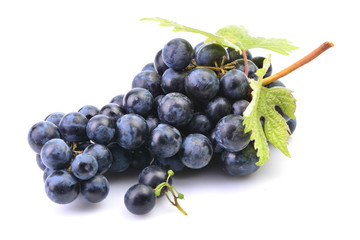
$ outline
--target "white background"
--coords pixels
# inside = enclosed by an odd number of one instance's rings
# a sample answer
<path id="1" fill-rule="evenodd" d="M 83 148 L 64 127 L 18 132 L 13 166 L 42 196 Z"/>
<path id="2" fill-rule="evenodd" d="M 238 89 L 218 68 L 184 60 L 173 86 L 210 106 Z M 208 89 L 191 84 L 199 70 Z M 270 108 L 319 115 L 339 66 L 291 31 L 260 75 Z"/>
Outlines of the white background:
<path id="1" fill-rule="evenodd" d="M 2 0 L 0 4 L 0 102 L 1 106 L 0 129 L 1 152 L 0 239 L 121 239 L 130 237 L 136 239 L 192 239 L 196 237 L 218 239 L 359 239 L 360 208 L 359 185 L 360 180 L 358 111 L 359 107 L 359 39 L 356 35 L 359 31 L 358 8 L 353 0 L 333 1 L 261 1 L 141 1 L 66 1 L 32 1 Z M 31 126 L 54 111 L 67 112 L 76 111 L 86 104 L 92 104 L 100 108 L 114 96 L 130 89 L 132 79 L 146 63 L 153 61 L 155 54 L 168 41 L 176 37 L 186 38 L 194 45 L 203 40 L 201 36 L 185 33 L 174 33 L 168 28 L 159 28 L 155 22 L 139 22 L 140 18 L 154 16 L 167 18 L 192 27 L 215 33 L 221 27 L 230 24 L 244 25 L 255 36 L 287 38 L 301 48 L 289 56 L 272 54 L 274 72 L 279 71 L 307 54 L 325 41 L 331 41 L 336 45 L 317 59 L 283 79 L 286 86 L 296 92 L 298 126 L 289 144 L 291 160 L 272 148 L 271 159 L 252 176 L 245 178 L 228 177 L 219 169 L 213 167 L 174 176 L 173 183 L 186 196 L 181 204 L 189 215 L 185 217 L 164 199 L 160 199 L 152 212 L 144 216 L 134 216 L 125 209 L 123 198 L 127 189 L 136 182 L 136 173 L 126 173 L 110 179 L 111 190 L 106 200 L 98 204 L 89 204 L 80 198 L 69 205 L 58 205 L 50 201 L 45 194 L 41 171 L 36 164 L 35 157 L 27 142 L 27 134 Z M 268 51 L 254 50 L 253 55 L 268 55 Z"/>

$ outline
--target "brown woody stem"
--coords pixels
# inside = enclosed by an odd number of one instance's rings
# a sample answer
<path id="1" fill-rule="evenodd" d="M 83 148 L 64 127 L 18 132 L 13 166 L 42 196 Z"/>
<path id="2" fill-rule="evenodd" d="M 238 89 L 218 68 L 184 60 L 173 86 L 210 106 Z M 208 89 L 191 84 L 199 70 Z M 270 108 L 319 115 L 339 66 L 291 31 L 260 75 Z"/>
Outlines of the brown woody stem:
<path id="1" fill-rule="evenodd" d="M 300 67 L 306 64 L 314 59 L 324 52 L 328 49 L 334 46 L 334 44 L 330 42 L 325 42 L 313 51 L 301 59 L 290 66 L 275 74 L 264 79 L 263 80 L 262 84 L 263 86 L 275 81 L 285 76 Z"/>
<path id="2" fill-rule="evenodd" d="M 247 59 L 246 50 L 244 49 L 242 49 L 242 53 L 244 61 L 244 65 L 245 69 L 244 71 L 246 72 L 244 72 L 247 77 L 248 75 L 248 63 Z"/>

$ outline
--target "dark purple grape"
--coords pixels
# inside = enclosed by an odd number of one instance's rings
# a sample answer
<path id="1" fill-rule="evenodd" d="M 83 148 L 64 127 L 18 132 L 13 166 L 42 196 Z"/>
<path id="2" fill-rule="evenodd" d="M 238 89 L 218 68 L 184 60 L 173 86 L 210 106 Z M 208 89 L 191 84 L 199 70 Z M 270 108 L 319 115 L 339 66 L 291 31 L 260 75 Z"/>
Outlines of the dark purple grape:
<path id="1" fill-rule="evenodd" d="M 167 124 L 159 124 L 151 133 L 149 140 L 149 147 L 153 154 L 158 157 L 165 158 L 170 157 L 176 154 L 179 150 L 182 143 L 182 138 L 180 132 L 174 127 Z"/>
<path id="2" fill-rule="evenodd" d="M 62 118 L 65 114 L 61 112 L 56 112 L 52 113 L 45 118 L 45 121 L 48 121 L 54 123 L 58 128 L 59 126 L 59 124 Z"/>
<path id="3" fill-rule="evenodd" d="M 96 203 L 100 202 L 106 198 L 109 192 L 109 183 L 107 179 L 102 175 L 99 174 L 95 176 L 94 177 L 84 181 L 81 181 L 80 186 L 80 190 L 81 194 L 84 198 L 86 200 L 91 203 Z"/>
<path id="4" fill-rule="evenodd" d="M 41 149 L 46 142 L 52 139 L 56 138 L 60 138 L 60 133 L 57 126 L 53 123 L 48 121 L 42 121 L 33 125 L 29 131 L 28 136 L 28 142 L 30 146 L 36 153 L 40 153 Z"/>
<path id="5" fill-rule="evenodd" d="M 185 80 L 185 89 L 186 93 L 190 98 L 195 99 L 201 102 L 207 102 L 211 99 L 216 96 L 219 90 L 219 80 L 216 75 L 214 71 L 206 68 L 195 68 L 189 73 Z"/>
<path id="6" fill-rule="evenodd" d="M 114 103 L 119 105 L 122 110 L 123 108 L 123 102 L 124 94 L 120 94 L 116 96 L 111 99 L 110 103 Z"/>
<path id="7" fill-rule="evenodd" d="M 239 100 L 235 102 L 232 105 L 232 113 L 237 115 L 241 115 L 241 117 L 248 106 L 249 104 L 250 103 L 246 100 Z"/>
<path id="8" fill-rule="evenodd" d="M 161 85 L 162 89 L 166 94 L 172 92 L 179 92 L 185 94 L 185 89 L 184 85 L 185 79 L 188 73 L 188 71 L 184 70 L 175 71 L 174 69 L 170 68 L 169 67 L 163 74 L 161 81 Z"/>
<path id="9" fill-rule="evenodd" d="M 52 139 L 45 143 L 41 151 L 41 158 L 43 163 L 46 167 L 50 169 L 57 170 L 63 169 L 69 166 L 72 156 L 72 152 L 68 145 L 66 144 L 64 140 L 57 138 L 56 139 Z"/>
<path id="10" fill-rule="evenodd" d="M 179 38 L 175 38 L 168 42 L 164 47 L 162 51 L 162 58 L 164 62 L 168 67 L 173 69 L 176 70 L 181 70 L 188 66 L 190 63 L 192 59 L 193 53 L 193 49 L 190 43 L 184 39 Z"/>
<path id="11" fill-rule="evenodd" d="M 79 183 L 77 179 L 69 172 L 64 170 L 56 170 L 49 175 L 46 179 L 45 184 L 45 191 L 48 197 L 54 202 L 60 204 L 67 204 L 75 200 L 79 193 Z"/>
<path id="12" fill-rule="evenodd" d="M 229 54 L 229 60 L 230 58 L 229 62 L 232 62 L 238 59 L 243 59 L 243 56 L 241 52 L 237 51 L 234 49 L 229 47 L 228 49 L 227 47 L 228 56 Z M 252 55 L 249 50 L 246 50 L 246 55 L 248 60 L 252 60 Z"/>
<path id="13" fill-rule="evenodd" d="M 209 43 L 211 44 L 204 44 L 196 51 L 195 56 L 195 60 L 198 65 L 203 66 L 215 66 L 215 61 L 219 67 L 223 61 L 223 58 L 225 58 L 224 63 L 225 64 L 228 62 L 229 58 L 228 54 L 224 47 L 218 44 L 214 43 Z"/>
<path id="14" fill-rule="evenodd" d="M 101 109 L 99 113 L 103 115 L 105 115 L 111 118 L 114 124 L 115 124 L 117 120 L 123 116 L 122 108 L 118 104 L 114 103 L 111 103 L 104 105 Z"/>
<path id="15" fill-rule="evenodd" d="M 156 72 L 156 70 L 154 65 L 155 64 L 151 62 L 151 63 L 146 64 L 142 69 L 142 71 L 144 71 L 148 70 Z"/>
<path id="16" fill-rule="evenodd" d="M 229 100 L 223 97 L 216 97 L 210 101 L 206 107 L 205 112 L 212 122 L 216 124 L 221 118 L 231 113 L 231 104 Z"/>
<path id="17" fill-rule="evenodd" d="M 146 89 L 155 97 L 162 94 L 162 90 L 160 85 L 161 81 L 161 76 L 156 72 L 147 70 L 139 73 L 135 76 L 132 82 L 132 88 L 144 88 Z"/>
<path id="18" fill-rule="evenodd" d="M 122 172 L 126 171 L 129 167 L 131 162 L 130 154 L 130 150 L 125 149 L 121 147 L 115 142 L 108 144 L 107 147 L 111 153 L 112 157 L 112 163 L 110 168 L 109 171 L 114 172 Z"/>
<path id="19" fill-rule="evenodd" d="M 98 169 L 97 173 L 102 174 L 106 172 L 110 169 L 111 166 L 113 161 L 112 154 L 109 149 L 105 146 L 100 144 L 92 144 L 85 148 L 86 149 L 82 152 L 92 156 L 95 158 L 98 164 Z"/>
<path id="20" fill-rule="evenodd" d="M 241 71 L 236 69 L 233 69 L 229 71 L 220 79 L 220 91 L 221 95 L 229 99 L 234 100 L 238 100 L 243 99 L 247 97 L 250 89 L 249 81 L 246 75 Z"/>
<path id="21" fill-rule="evenodd" d="M 296 128 L 297 123 L 296 116 L 294 119 L 290 119 L 286 122 L 289 127 L 290 131 L 291 132 L 289 132 L 291 136 L 294 132 Z"/>
<path id="22" fill-rule="evenodd" d="M 212 127 L 212 124 L 210 119 L 206 114 L 199 112 L 195 113 L 194 113 L 192 118 L 190 122 L 187 124 L 186 128 L 186 132 L 191 133 L 198 133 L 206 135 L 207 134 L 211 131 Z"/>
<path id="23" fill-rule="evenodd" d="M 73 112 L 65 115 L 60 122 L 60 126 L 59 128 L 61 135 L 64 139 L 65 140 L 69 142 L 80 142 L 87 141 L 88 137 L 86 132 L 86 128 L 88 121 L 88 119 L 82 114 L 78 112 Z"/>
<path id="24" fill-rule="evenodd" d="M 96 115 L 99 114 L 99 109 L 96 107 L 92 105 L 86 105 L 84 106 L 78 110 L 78 112 L 83 114 L 87 119 L 90 119 Z"/>
<path id="25" fill-rule="evenodd" d="M 259 68 L 263 68 L 263 63 L 265 59 L 265 57 L 258 56 L 251 59 L 251 61 Z M 264 74 L 264 78 L 271 76 L 272 72 L 272 63 L 270 63 L 270 65 L 265 75 Z"/>
<path id="26" fill-rule="evenodd" d="M 141 88 L 132 88 L 124 97 L 123 102 L 123 106 L 126 112 L 129 113 L 135 113 L 140 115 L 144 117 L 147 117 L 152 109 L 153 105 L 154 99 L 152 95 L 147 89 Z"/>
<path id="27" fill-rule="evenodd" d="M 96 115 L 90 119 L 86 127 L 86 131 L 87 135 L 91 141 L 92 140 L 94 143 L 103 144 L 108 144 L 113 138 L 115 134 L 115 124 L 114 124 L 112 119 L 109 117 L 105 115 Z"/>
<path id="28" fill-rule="evenodd" d="M 176 127 L 180 126 L 184 126 L 189 123 L 193 115 L 193 107 L 192 103 L 188 97 L 183 94 L 179 93 L 169 93 L 162 98 L 158 107 L 158 117 L 162 123 L 166 123 L 172 125 Z"/>
<path id="29" fill-rule="evenodd" d="M 116 142 L 122 147 L 129 150 L 135 149 L 140 147 L 144 143 L 148 136 L 148 127 L 146 122 L 144 118 L 137 114 L 130 113 L 125 115 L 119 119 L 116 123 Z"/>
<path id="30" fill-rule="evenodd" d="M 82 153 L 77 155 L 74 159 L 71 164 L 71 170 L 75 177 L 81 180 L 87 180 L 95 176 L 98 170 L 98 166 L 97 161 L 94 156 L 84 153 Z"/>
<path id="31" fill-rule="evenodd" d="M 162 56 L 162 50 L 160 50 L 156 55 L 154 61 L 154 66 L 155 68 L 157 73 L 158 73 L 161 77 L 167 68 L 168 70 L 168 66 L 164 63 Z"/>
<path id="32" fill-rule="evenodd" d="M 135 184 L 127 190 L 127 191 L 124 198 L 124 202 L 127 209 L 132 213 L 138 215 L 143 215 L 150 212 L 154 207 L 156 202 L 156 199 L 154 191 L 150 186 L 143 184 Z"/>
<path id="33" fill-rule="evenodd" d="M 246 76 L 250 79 L 258 80 L 258 76 L 255 73 L 257 72 L 258 68 L 251 60 L 248 60 L 248 76 Z M 238 59 L 237 61 L 236 59 L 235 69 L 237 69 L 243 72 L 245 72 L 245 64 L 244 59 Z"/>
<path id="34" fill-rule="evenodd" d="M 144 184 L 149 186 L 153 189 L 154 189 L 160 184 L 167 181 L 168 176 L 168 172 L 164 169 L 158 166 L 154 165 L 149 165 L 151 166 L 148 166 L 142 170 L 138 177 L 138 181 L 140 184 Z M 172 181 L 171 177 L 170 177 L 168 182 L 171 186 L 172 182 Z M 161 194 L 157 197 L 159 197 L 163 196 L 163 192 L 161 192 Z M 166 191 L 166 188 L 161 189 Z"/>

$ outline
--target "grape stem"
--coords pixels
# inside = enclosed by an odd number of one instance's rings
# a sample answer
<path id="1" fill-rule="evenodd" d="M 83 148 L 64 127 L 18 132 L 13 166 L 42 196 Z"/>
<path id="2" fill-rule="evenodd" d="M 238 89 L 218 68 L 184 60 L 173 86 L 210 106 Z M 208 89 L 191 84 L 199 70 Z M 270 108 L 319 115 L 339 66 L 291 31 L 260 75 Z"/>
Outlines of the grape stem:
<path id="1" fill-rule="evenodd" d="M 334 44 L 330 42 L 324 42 L 324 43 L 320 45 L 320 46 L 310 53 L 304 57 L 288 67 L 277 73 L 264 79 L 263 78 L 262 86 L 267 85 L 283 77 L 292 72 L 298 68 L 308 63 L 330 48 L 334 46 Z"/>
<path id="2" fill-rule="evenodd" d="M 247 58 L 246 51 L 245 49 L 241 49 L 244 61 L 244 65 L 245 69 L 244 71 L 246 72 L 244 72 L 247 77 L 248 75 L 248 63 Z"/>

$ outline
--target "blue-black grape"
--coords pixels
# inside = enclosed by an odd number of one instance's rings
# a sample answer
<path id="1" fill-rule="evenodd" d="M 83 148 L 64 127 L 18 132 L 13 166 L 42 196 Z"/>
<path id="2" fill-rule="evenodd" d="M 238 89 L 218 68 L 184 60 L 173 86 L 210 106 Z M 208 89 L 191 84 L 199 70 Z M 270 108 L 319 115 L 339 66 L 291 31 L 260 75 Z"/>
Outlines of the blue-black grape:
<path id="1" fill-rule="evenodd" d="M 148 126 L 149 136 L 150 134 L 153 130 L 154 129 L 160 124 L 160 120 L 158 118 L 154 117 L 148 117 L 147 119 L 146 117 L 146 122 Z"/>
<path id="2" fill-rule="evenodd" d="M 227 50 L 229 57 L 229 62 L 232 62 L 238 59 L 242 59 L 243 57 L 242 53 L 238 51 L 237 51 L 233 48 L 228 47 Z M 246 55 L 248 60 L 252 60 L 252 55 L 250 51 L 248 50 L 246 50 Z"/>
<path id="3" fill-rule="evenodd" d="M 92 178 L 97 173 L 98 169 L 98 164 L 96 158 L 91 155 L 84 153 L 82 153 L 77 155 L 74 159 L 71 164 L 71 170 L 75 177 L 81 180 L 86 180 Z"/>
<path id="4" fill-rule="evenodd" d="M 138 215 L 142 215 L 148 213 L 154 208 L 156 201 L 156 199 L 154 191 L 150 186 L 143 184 L 136 184 L 132 186 L 127 190 L 127 191 L 124 198 L 124 202 L 127 209 L 132 213 Z"/>
<path id="5" fill-rule="evenodd" d="M 111 166 L 113 161 L 112 154 L 109 149 L 105 146 L 100 144 L 92 144 L 85 148 L 85 151 L 84 149 L 83 153 L 88 154 L 94 157 L 96 160 L 98 164 L 98 169 L 97 173 L 102 174 L 106 172 L 110 169 Z"/>
<path id="6" fill-rule="evenodd" d="M 182 171 L 184 168 L 185 167 L 180 158 L 179 153 L 178 153 L 173 156 L 168 158 L 155 158 L 154 164 L 168 171 L 169 170 L 171 170 L 176 173 Z"/>
<path id="7" fill-rule="evenodd" d="M 52 113 L 45 118 L 45 121 L 48 121 L 54 123 L 58 128 L 59 126 L 59 124 L 62 118 L 65 114 L 61 112 L 56 112 Z"/>
<path id="8" fill-rule="evenodd" d="M 42 148 L 41 153 L 41 158 L 44 165 L 48 168 L 56 170 L 62 169 L 67 167 L 70 163 L 72 156 L 72 152 L 68 145 L 61 139 L 52 139 L 47 142 L 46 142 Z"/>
<path id="9" fill-rule="evenodd" d="M 258 76 L 255 74 L 258 69 L 258 68 L 251 60 L 247 60 L 248 64 L 248 78 L 258 80 Z M 243 72 L 245 72 L 245 63 L 244 59 L 239 59 L 237 60 L 236 61 L 235 68 Z"/>
<path id="10" fill-rule="evenodd" d="M 231 114 L 226 116 L 219 120 L 215 128 L 216 133 L 216 140 L 220 147 L 221 147 L 227 151 L 231 152 L 235 152 L 240 151 L 248 145 L 250 141 L 250 133 L 244 133 L 245 126 L 243 124 L 243 116 Z"/>
<path id="11" fill-rule="evenodd" d="M 255 164 L 259 161 L 259 158 L 257 157 L 257 153 L 252 143 L 250 143 L 246 148 L 238 152 L 230 152 L 224 151 L 221 155 L 221 163 L 223 171 L 224 171 L 228 174 L 234 176 L 245 176 L 250 174 L 254 172 L 260 167 Z"/>
<path id="12" fill-rule="evenodd" d="M 248 95 L 250 88 L 248 77 L 242 71 L 235 69 L 233 69 L 229 71 L 220 79 L 220 91 L 221 95 L 229 99 L 233 100 L 237 100 L 246 98 Z"/>
<path id="13" fill-rule="evenodd" d="M 105 115 L 96 115 L 89 120 L 87 125 L 86 128 L 87 137 L 95 143 L 102 144 L 108 144 L 113 138 L 115 134 L 115 126 L 112 119 L 109 117 Z"/>
<path id="14" fill-rule="evenodd" d="M 201 102 L 206 102 L 216 96 L 219 90 L 219 80 L 216 75 L 214 71 L 206 68 L 196 68 L 189 72 L 189 73 L 185 80 L 185 89 L 186 93 L 189 97 L 197 100 Z"/>
<path id="15" fill-rule="evenodd" d="M 156 70 L 157 74 L 158 73 L 161 77 L 167 68 L 168 70 L 168 66 L 164 63 L 162 56 L 162 50 L 160 50 L 156 55 L 154 61 L 154 66 Z"/>
<path id="16" fill-rule="evenodd" d="M 289 133 L 291 134 L 289 135 L 293 134 L 296 128 L 297 123 L 296 116 L 294 119 L 288 118 L 290 119 L 286 121 L 288 122 L 286 122 L 289 127 L 290 131 Z"/>
<path id="17" fill-rule="evenodd" d="M 263 63 L 265 59 L 265 57 L 258 56 L 251 59 L 251 61 L 259 68 L 263 68 Z M 265 75 L 264 74 L 264 78 L 271 76 L 272 72 L 272 63 L 270 63 L 270 65 Z"/>
<path id="18" fill-rule="evenodd" d="M 185 89 L 184 85 L 185 79 L 188 73 L 189 72 L 185 70 L 181 70 L 175 71 L 174 69 L 170 68 L 163 73 L 161 80 L 161 87 L 165 94 L 172 92 L 179 92 L 185 94 Z"/>
<path id="19" fill-rule="evenodd" d="M 205 112 L 212 122 L 216 124 L 221 118 L 231 113 L 231 104 L 229 100 L 223 97 L 216 97 L 209 102 L 206 107 Z"/>
<path id="20" fill-rule="evenodd" d="M 135 113 L 140 115 L 144 117 L 147 117 L 152 109 L 154 99 L 152 95 L 147 89 L 141 88 L 133 88 L 124 96 L 123 101 L 123 106 L 126 112 L 129 113 Z"/>
<path id="21" fill-rule="evenodd" d="M 214 128 L 208 136 L 208 137 L 212 144 L 214 153 L 221 153 L 223 150 L 224 149 L 220 147 L 216 140 L 216 128 Z"/>
<path id="22" fill-rule="evenodd" d="M 96 203 L 100 202 L 106 198 L 109 192 L 109 187 L 110 189 L 109 183 L 106 177 L 102 175 L 98 174 L 93 177 L 87 180 L 83 181 L 81 181 L 80 186 L 80 190 L 81 194 L 87 201 L 92 203 Z"/>
<path id="23" fill-rule="evenodd" d="M 211 131 L 212 127 L 212 123 L 209 117 L 205 114 L 200 112 L 195 112 L 197 113 L 194 113 L 192 118 L 190 122 L 186 125 L 186 132 L 189 133 L 198 133 L 206 135 L 207 134 Z"/>
<path id="24" fill-rule="evenodd" d="M 132 88 L 144 88 L 146 89 L 155 97 L 162 94 L 162 90 L 160 85 L 161 83 L 161 76 L 156 72 L 147 70 L 139 73 L 135 76 L 132 82 Z"/>
<path id="25" fill-rule="evenodd" d="M 78 112 L 83 114 L 87 119 L 90 119 L 98 114 L 100 110 L 96 107 L 92 105 L 86 105 L 84 106 L 78 110 Z"/>
<path id="26" fill-rule="evenodd" d="M 201 134 L 189 134 L 183 141 L 182 145 L 179 152 L 179 155 L 182 162 L 186 167 L 194 169 L 199 169 L 205 167 L 210 161 L 212 157 L 213 153 L 212 143 L 210 141 L 207 137 Z"/>
<path id="27" fill-rule="evenodd" d="M 40 154 L 36 154 L 36 162 L 39 168 L 44 171 L 46 168 L 47 167 L 43 164 Z"/>
<path id="28" fill-rule="evenodd" d="M 45 184 L 45 191 L 48 197 L 54 202 L 60 204 L 67 204 L 75 200 L 79 193 L 79 183 L 77 179 L 69 172 L 64 170 L 56 170 L 51 173 L 46 179 Z"/>
<path id="29" fill-rule="evenodd" d="M 153 62 L 146 64 L 142 69 L 141 71 L 145 71 L 148 70 L 156 72 L 156 70 Z"/>
<path id="30" fill-rule="evenodd" d="M 115 103 L 110 103 L 105 105 L 100 109 L 99 115 L 100 114 L 105 115 L 111 118 L 114 124 L 115 124 L 117 120 L 123 116 L 123 112 L 121 106 Z"/>
<path id="31" fill-rule="evenodd" d="M 59 128 L 61 135 L 64 139 L 65 140 L 71 142 L 78 142 L 87 141 L 88 139 L 86 132 L 86 128 L 88 121 L 88 119 L 82 114 L 78 112 L 72 112 L 65 115 L 60 122 L 60 126 Z"/>
<path id="32" fill-rule="evenodd" d="M 179 38 L 175 38 L 168 42 L 164 47 L 162 51 L 162 57 L 165 64 L 169 67 L 175 70 L 181 70 L 188 66 L 190 63 L 192 59 L 193 55 L 193 49 L 191 45 L 187 40 Z"/>
<path id="33" fill-rule="evenodd" d="M 131 163 L 130 151 L 121 147 L 115 142 L 108 144 L 107 147 L 111 153 L 112 157 L 112 163 L 110 167 L 109 171 L 114 172 L 122 172 L 126 171 L 129 167 Z"/>
<path id="34" fill-rule="evenodd" d="M 148 127 L 146 122 L 144 118 L 137 114 L 130 113 L 125 115 L 119 119 L 116 123 L 116 142 L 122 147 L 130 150 L 138 148 L 144 143 L 148 136 Z"/>
<path id="35" fill-rule="evenodd" d="M 246 100 L 239 100 L 235 102 L 232 105 L 232 113 L 237 115 L 241 115 L 241 117 L 248 106 L 249 104 L 250 103 Z"/>
<path id="36" fill-rule="evenodd" d="M 193 107 L 192 103 L 188 97 L 183 94 L 179 93 L 169 93 L 162 98 L 158 107 L 158 117 L 162 123 L 166 123 L 172 125 L 176 127 L 185 125 L 190 122 L 193 115 Z"/>
<path id="37" fill-rule="evenodd" d="M 275 81 L 270 83 L 264 86 L 268 88 L 279 87 L 284 87 L 284 88 L 286 87 L 284 83 L 279 80 L 277 80 Z"/>
<path id="38" fill-rule="evenodd" d="M 201 66 L 215 66 L 215 61 L 219 67 L 223 61 L 223 58 L 225 58 L 224 63 L 225 64 L 228 62 L 229 58 L 228 54 L 225 48 L 218 44 L 214 43 L 209 43 L 211 44 L 204 44 L 197 50 L 195 54 L 195 58 L 196 64 L 197 64 Z"/>
<path id="39" fill-rule="evenodd" d="M 48 121 L 42 121 L 33 125 L 29 131 L 28 136 L 28 142 L 33 151 L 37 152 L 35 153 L 40 153 L 41 149 L 46 142 L 52 139 L 56 138 L 60 138 L 60 133 L 57 126 L 53 123 Z"/>
<path id="40" fill-rule="evenodd" d="M 122 110 L 123 108 L 123 102 L 124 94 L 121 94 L 117 95 L 110 100 L 110 103 L 114 103 L 119 105 Z"/>
<path id="41" fill-rule="evenodd" d="M 50 168 L 45 168 L 43 172 L 43 178 L 44 184 L 46 180 L 49 175 L 55 171 L 56 171 L 58 170 L 48 169 Z"/>
<path id="42" fill-rule="evenodd" d="M 138 181 L 140 184 L 144 184 L 149 186 L 153 189 L 154 189 L 160 184 L 167 181 L 168 176 L 168 172 L 164 169 L 159 166 L 155 165 L 151 165 L 149 166 L 148 166 L 142 170 L 138 177 Z M 163 196 L 164 192 L 168 188 L 163 188 L 159 196 L 157 197 L 159 197 Z M 171 177 L 170 177 L 168 182 L 171 186 L 172 182 L 172 181 Z"/>
<path id="43" fill-rule="evenodd" d="M 153 155 L 152 152 L 144 145 L 139 148 L 133 150 L 129 150 L 129 154 L 128 156 L 130 160 L 130 166 L 135 169 L 139 169 L 141 170 L 150 165 L 150 164 L 153 159 Z"/>
<path id="44" fill-rule="evenodd" d="M 179 150 L 182 143 L 182 138 L 180 133 L 179 130 L 174 127 L 167 124 L 159 124 L 151 133 L 149 140 L 149 147 L 153 154 L 158 157 L 165 158 L 170 157 L 176 154 Z"/>

